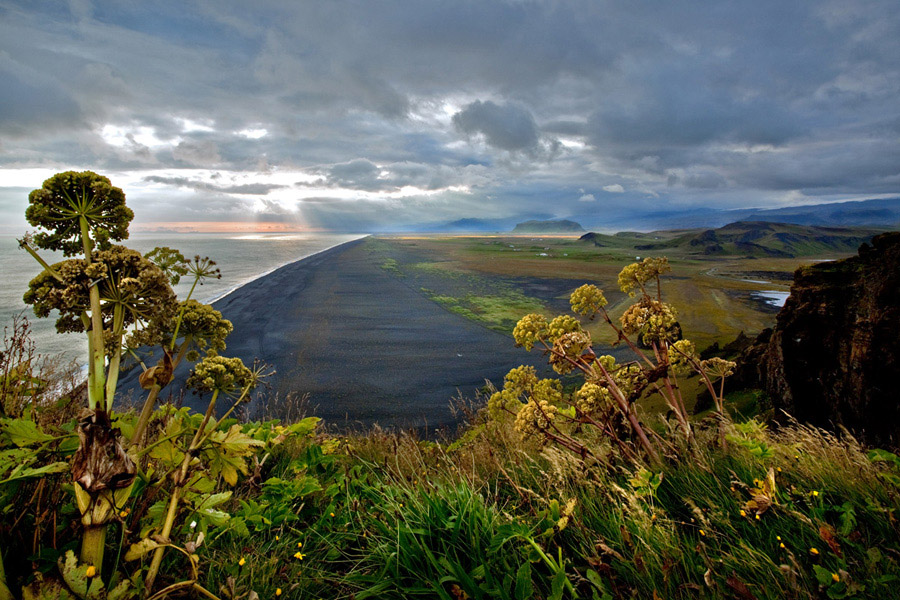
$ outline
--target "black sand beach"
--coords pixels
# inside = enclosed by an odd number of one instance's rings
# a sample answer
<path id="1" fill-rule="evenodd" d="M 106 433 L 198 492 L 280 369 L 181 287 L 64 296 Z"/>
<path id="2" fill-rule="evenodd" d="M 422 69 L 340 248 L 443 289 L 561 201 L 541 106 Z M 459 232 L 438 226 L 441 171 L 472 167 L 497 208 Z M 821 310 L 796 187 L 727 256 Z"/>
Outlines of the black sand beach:
<path id="1" fill-rule="evenodd" d="M 241 357 L 248 366 L 257 357 L 277 370 L 269 380 L 270 390 L 254 399 L 249 412 L 258 411 L 265 397 L 309 394 L 312 412 L 332 426 L 372 426 L 429 430 L 454 424 L 458 418 L 450 409 L 451 399 L 461 395 L 471 399 L 487 378 L 500 386 L 507 370 L 521 364 L 532 364 L 549 373 L 541 353 L 517 348 L 509 337 L 450 312 L 404 283 L 403 279 L 383 269 L 367 249 L 365 240 L 355 240 L 283 267 L 240 288 L 213 305 L 235 324 L 224 355 Z M 165 393 L 180 390 L 188 370 L 183 367 Z M 120 390 L 136 389 L 136 371 L 123 376 Z M 187 394 L 184 403 L 204 411 L 206 402 Z"/>

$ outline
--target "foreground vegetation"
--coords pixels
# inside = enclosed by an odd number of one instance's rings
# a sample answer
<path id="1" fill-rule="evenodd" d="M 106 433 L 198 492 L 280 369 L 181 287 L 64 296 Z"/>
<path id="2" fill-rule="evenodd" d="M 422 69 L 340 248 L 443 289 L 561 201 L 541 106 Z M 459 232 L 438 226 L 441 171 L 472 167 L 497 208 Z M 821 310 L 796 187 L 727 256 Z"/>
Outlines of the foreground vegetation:
<path id="1" fill-rule="evenodd" d="M 59 331 L 85 333 L 91 354 L 86 384 L 35 355 L 25 321 L 13 324 L 0 359 L 0 552 L 0 597 L 117 599 L 174 597 L 239 598 L 275 597 L 402 598 L 803 598 L 888 597 L 900 576 L 900 544 L 895 513 L 900 505 L 900 458 L 887 451 L 862 449 L 849 435 L 837 437 L 797 425 L 772 432 L 754 420 L 736 423 L 722 384 L 735 364 L 720 358 L 702 359 L 684 335 L 674 306 L 664 302 L 662 278 L 671 270 L 666 258 L 649 258 L 623 267 L 615 280 L 624 306 L 615 314 L 600 287 L 582 284 L 569 297 L 571 313 L 552 317 L 536 311 L 519 318 L 511 334 L 526 351 L 541 347 L 560 378 L 539 379 L 533 367 L 514 368 L 486 402 L 468 408 L 467 425 L 457 438 L 439 443 L 376 431 L 354 436 L 325 435 L 316 418 L 246 423 L 233 417 L 266 370 L 220 355 L 232 326 L 214 310 L 189 298 L 178 303 L 169 284 L 187 274 L 196 282 L 217 273 L 208 259 L 187 260 L 171 248 L 156 249 L 144 256 L 109 241 L 126 238 L 129 215 L 122 192 L 94 173 L 58 174 L 30 195 L 29 222 L 46 230 L 21 242 L 43 267 L 25 296 L 40 317 L 57 310 Z M 140 413 L 119 408 L 115 391 L 120 359 L 145 344 L 161 346 L 163 357 L 140 377 L 147 396 Z M 195 362 L 187 385 L 209 398 L 205 415 L 155 401 L 181 361 Z M 591 321 L 597 321 L 634 354 L 627 362 L 594 354 Z M 709 416 L 700 421 L 690 415 L 680 387 L 691 373 L 714 401 Z M 650 396 L 661 399 L 667 416 L 642 417 L 635 407 Z M 52 266 L 41 259 L 39 249 L 60 250 L 73 257 Z M 385 271 L 400 270 L 388 258 Z"/>
<path id="2" fill-rule="evenodd" d="M 289 427 L 276 423 L 219 422 L 216 432 L 238 431 L 263 442 L 249 457 L 247 472 L 233 488 L 221 475 L 207 490 L 193 492 L 188 510 L 168 538 L 184 552 L 168 552 L 160 569 L 158 588 L 178 596 L 178 583 L 194 579 L 220 598 L 250 597 L 251 591 L 263 598 L 632 598 L 891 598 L 900 576 L 900 538 L 896 516 L 900 503 L 900 460 L 891 453 L 863 450 L 852 440 L 797 426 L 772 432 L 753 421 L 720 427 L 714 419 L 696 424 L 694 450 L 667 443 L 664 460 L 657 465 L 588 463 L 558 447 L 523 442 L 512 421 L 487 420 L 482 413 L 457 440 L 441 444 L 377 432 L 351 437 L 316 435 L 311 419 Z M 6 453 L 33 451 L 37 459 L 17 472 L 5 470 L 0 488 L 4 507 L 1 540 L 9 588 L 52 579 L 69 550 L 77 549 L 80 515 L 65 466 L 75 447 L 71 402 L 28 409 L 37 425 L 20 431 L 4 420 L 2 443 Z M 120 506 L 107 539 L 106 570 L 124 574 L 101 580 L 104 587 L 139 581 L 151 562 L 138 543 L 165 510 L 165 485 L 145 486 Z M 187 416 L 172 407 L 161 407 L 154 416 L 155 427 L 171 426 Z M 190 443 L 177 435 L 173 447 L 152 453 L 157 470 Z M 748 511 L 747 502 L 763 496 L 772 502 L 765 510 Z M 114 417 L 126 433 L 138 416 L 126 413 Z M 99 587 L 82 588 L 83 597 L 104 597 Z M 664 428 L 660 439 L 673 440 L 671 431 Z"/>

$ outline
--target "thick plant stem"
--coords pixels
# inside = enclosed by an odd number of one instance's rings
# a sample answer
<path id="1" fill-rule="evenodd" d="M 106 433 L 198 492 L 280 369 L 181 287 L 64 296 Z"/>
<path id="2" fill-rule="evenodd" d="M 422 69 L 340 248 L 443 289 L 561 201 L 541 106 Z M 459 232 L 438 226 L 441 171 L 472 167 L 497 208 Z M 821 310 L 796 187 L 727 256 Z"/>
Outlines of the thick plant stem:
<path id="1" fill-rule="evenodd" d="M 91 328 L 88 334 L 90 338 L 90 357 L 88 375 L 88 400 L 90 409 L 96 409 L 98 404 L 103 402 L 105 383 L 104 371 L 105 365 L 102 316 L 101 311 L 100 292 L 98 286 L 99 282 L 93 282 L 89 289 L 89 294 L 91 317 Z M 87 219 L 81 216 L 80 221 L 82 240 L 86 263 L 91 264 L 92 245 L 90 240 Z"/>
<path id="2" fill-rule="evenodd" d="M 155 383 L 151 388 L 145 401 L 137 424 L 135 428 L 134 433 L 129 445 L 132 447 L 140 445 L 153 412 L 158 395 L 164 386 Z M 183 359 L 191 342 L 192 336 L 188 335 L 179 347 L 179 351 L 172 363 L 173 373 Z"/>
<path id="3" fill-rule="evenodd" d="M 82 539 L 80 558 L 82 563 L 95 566 L 99 575 L 101 569 L 104 555 L 107 525 L 94 525 L 85 527 L 84 533 Z"/>
<path id="4" fill-rule="evenodd" d="M 180 497 L 180 492 L 186 481 L 188 469 L 195 452 L 202 442 L 204 430 L 213 413 L 219 391 L 215 390 L 203 419 L 194 436 L 175 479 L 175 488 L 172 493 L 165 521 L 160 536 L 167 541 L 173 527 L 177 514 L 177 509 Z M 150 567 L 145 580 L 145 590 L 151 591 L 162 560 L 164 548 L 159 546 L 154 551 Z"/>
<path id="5" fill-rule="evenodd" d="M 181 487 L 179 486 L 173 490 L 163 528 L 159 534 L 163 539 L 167 539 L 173 527 L 177 511 Z M 157 547 L 154 552 L 148 573 L 145 579 L 145 589 L 151 591 L 159 569 L 163 555 L 163 547 Z"/>
<path id="6" fill-rule="evenodd" d="M 124 326 L 124 310 L 121 305 L 116 305 L 114 311 L 113 326 L 113 330 L 116 341 L 116 349 L 110 360 L 107 377 L 106 386 L 106 411 L 111 409 L 116 391 L 122 353 L 121 342 Z"/>
<path id="7" fill-rule="evenodd" d="M 147 427 L 151 418 L 157 397 L 162 388 L 159 384 L 154 384 L 150 390 L 145 401 L 131 440 L 128 446 L 133 447 L 140 445 Z"/>
<path id="8" fill-rule="evenodd" d="M 659 455 L 653 445 L 650 441 L 629 405 L 611 376 L 603 366 L 598 362 L 602 374 L 606 381 L 610 383 L 609 389 L 620 410 L 628 421 L 633 431 L 638 438 L 641 445 L 647 453 L 653 463 L 657 464 L 661 462 Z"/>

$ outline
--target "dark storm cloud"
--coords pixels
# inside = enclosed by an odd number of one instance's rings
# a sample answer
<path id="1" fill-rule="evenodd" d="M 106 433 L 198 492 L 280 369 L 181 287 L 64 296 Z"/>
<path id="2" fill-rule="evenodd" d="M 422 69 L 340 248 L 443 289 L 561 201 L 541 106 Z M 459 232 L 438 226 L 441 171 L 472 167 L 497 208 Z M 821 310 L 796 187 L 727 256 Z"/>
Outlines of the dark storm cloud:
<path id="1" fill-rule="evenodd" d="M 537 125 L 531 114 L 522 107 L 511 105 L 500 106 L 490 101 L 475 101 L 452 116 L 453 124 L 467 135 L 483 134 L 489 145 L 499 149 L 512 151 L 532 149 L 536 146 L 539 138 Z"/>
<path id="2" fill-rule="evenodd" d="M 265 195 L 274 190 L 286 187 L 282 185 L 254 183 L 250 184 L 226 185 L 216 185 L 181 177 L 148 176 L 143 180 L 152 183 L 158 183 L 201 191 L 212 191 L 227 194 Z"/>
<path id="3" fill-rule="evenodd" d="M 209 0 L 116 3 L 106 2 L 37 3 L 21 0 L 0 5 L 0 168 L 83 166 L 153 177 L 158 169 L 205 169 L 248 176 L 235 186 L 208 181 L 193 183 L 194 198 L 274 192 L 271 181 L 252 177 L 274 170 L 297 172 L 298 193 L 316 176 L 325 189 L 387 195 L 409 187 L 434 192 L 409 201 L 379 205 L 360 200 L 354 223 L 423 222 L 436 218 L 518 214 L 530 210 L 549 189 L 561 212 L 628 206 L 639 198 L 688 206 L 710 202 L 764 205 L 798 193 L 829 199 L 899 192 L 900 9 L 894 0 L 791 2 L 679 2 L 568 0 L 545 2 L 370 1 L 324 2 Z M 163 196 L 147 195 L 139 210 L 151 212 Z M 247 208 L 235 209 L 219 206 L 230 217 Z M 465 188 L 464 197 L 441 192 Z M 592 193 L 597 202 L 578 201 Z"/>
<path id="4" fill-rule="evenodd" d="M 455 186 L 468 186 L 485 182 L 485 168 L 481 165 L 464 165 L 450 166 L 408 162 L 386 163 L 380 166 L 367 159 L 355 159 L 351 161 L 309 170 L 313 174 L 318 175 L 319 179 L 298 183 L 298 187 L 319 187 L 323 185 L 330 187 L 372 192 L 396 192 L 407 186 L 429 191 Z"/>

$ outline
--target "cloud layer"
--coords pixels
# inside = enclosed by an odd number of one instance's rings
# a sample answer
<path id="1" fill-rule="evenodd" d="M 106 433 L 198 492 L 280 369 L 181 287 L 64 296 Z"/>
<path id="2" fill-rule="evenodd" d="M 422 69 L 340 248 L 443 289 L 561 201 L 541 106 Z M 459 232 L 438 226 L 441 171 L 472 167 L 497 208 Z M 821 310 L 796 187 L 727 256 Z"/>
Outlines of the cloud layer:
<path id="1" fill-rule="evenodd" d="M 139 223 L 270 219 L 287 227 L 399 229 L 463 218 L 500 218 L 540 212 L 581 218 L 589 227 L 636 207 L 761 206 L 899 194 L 900 176 L 900 8 L 891 0 L 810 3 L 526 1 L 325 2 L 198 0 L 145 3 L 36 3 L 24 1 L 0 3 L 0 218 L 20 228 L 27 192 L 56 170 L 89 168 L 107 174 L 128 193 Z"/>

